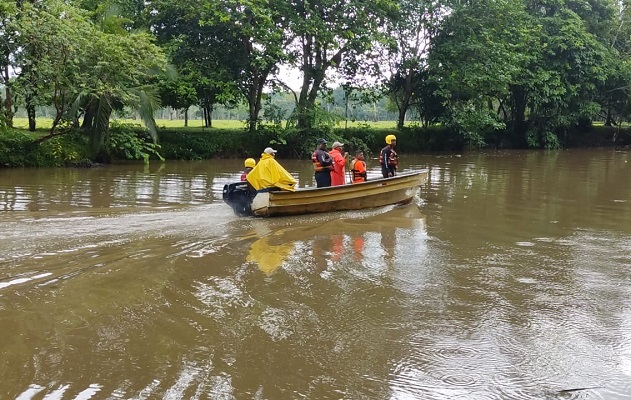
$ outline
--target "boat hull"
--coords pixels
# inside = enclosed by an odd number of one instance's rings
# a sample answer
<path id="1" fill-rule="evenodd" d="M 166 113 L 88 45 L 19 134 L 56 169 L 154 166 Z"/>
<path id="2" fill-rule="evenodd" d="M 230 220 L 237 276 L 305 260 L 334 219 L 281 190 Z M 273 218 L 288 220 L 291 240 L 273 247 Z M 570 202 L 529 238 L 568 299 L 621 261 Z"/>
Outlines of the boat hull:
<path id="1" fill-rule="evenodd" d="M 391 178 L 373 180 L 362 183 L 324 188 L 310 188 L 298 189 L 294 192 L 284 191 L 258 192 L 251 203 L 251 211 L 254 215 L 267 217 L 305 214 L 364 209 L 396 204 L 409 203 L 419 190 L 421 185 L 427 181 L 427 171 L 411 173 L 401 174 Z"/>

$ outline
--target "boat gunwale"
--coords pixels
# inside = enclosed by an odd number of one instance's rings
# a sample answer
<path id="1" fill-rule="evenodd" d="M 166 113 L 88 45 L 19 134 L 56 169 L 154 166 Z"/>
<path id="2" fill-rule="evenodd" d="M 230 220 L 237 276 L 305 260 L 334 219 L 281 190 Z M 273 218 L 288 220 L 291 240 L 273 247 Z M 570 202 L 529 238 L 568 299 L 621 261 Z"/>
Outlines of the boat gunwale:
<path id="1" fill-rule="evenodd" d="M 348 191 L 361 191 L 363 186 L 370 185 L 377 183 L 403 181 L 408 180 L 405 178 L 413 178 L 420 175 L 428 174 L 428 170 L 423 170 L 419 171 L 415 171 L 402 173 L 393 177 L 385 178 L 380 178 L 359 183 L 346 184 L 337 186 L 321 187 L 322 188 L 314 187 L 310 187 L 298 188 L 294 191 L 277 190 L 269 191 L 270 195 L 274 197 L 281 196 L 290 196 L 299 194 L 300 195 L 316 191 L 322 192 L 331 191 L 339 191 L 343 190 Z"/>

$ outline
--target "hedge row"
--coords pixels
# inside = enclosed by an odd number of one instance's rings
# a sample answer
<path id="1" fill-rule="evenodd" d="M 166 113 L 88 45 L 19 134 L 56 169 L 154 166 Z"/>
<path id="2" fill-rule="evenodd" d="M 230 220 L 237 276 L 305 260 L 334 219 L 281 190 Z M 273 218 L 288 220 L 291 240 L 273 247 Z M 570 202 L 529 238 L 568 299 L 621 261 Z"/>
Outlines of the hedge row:
<path id="1" fill-rule="evenodd" d="M 153 144 L 143 127 L 128 125 L 114 125 L 110 130 L 107 142 L 96 151 L 87 134 L 77 131 L 38 143 L 34 142 L 42 133 L 32 134 L 22 130 L 5 128 L 0 130 L 0 167 L 18 167 L 88 166 L 94 162 L 107 162 L 126 159 L 138 159 L 147 162 L 151 159 L 198 160 L 217 158 L 233 158 L 258 157 L 265 147 L 271 146 L 277 149 L 283 158 L 304 158 L 310 156 L 318 138 L 345 143 L 347 151 L 363 150 L 369 156 L 374 156 L 385 145 L 384 138 L 390 134 L 396 134 L 398 141 L 398 152 L 403 153 L 423 153 L 445 151 L 449 152 L 460 151 L 466 148 L 465 140 L 454 132 L 440 126 L 406 128 L 399 130 L 370 128 L 326 129 L 316 129 L 305 131 L 275 127 L 264 127 L 253 133 L 240 129 L 161 128 L 158 145 Z M 631 135 L 629 131 L 603 126 L 592 126 L 585 128 L 561 132 L 558 137 L 563 147 L 594 147 L 615 146 L 622 147 L 631 145 Z M 491 148 L 517 148 L 526 147 L 525 140 L 506 131 L 496 131 L 485 134 L 486 145 Z"/>

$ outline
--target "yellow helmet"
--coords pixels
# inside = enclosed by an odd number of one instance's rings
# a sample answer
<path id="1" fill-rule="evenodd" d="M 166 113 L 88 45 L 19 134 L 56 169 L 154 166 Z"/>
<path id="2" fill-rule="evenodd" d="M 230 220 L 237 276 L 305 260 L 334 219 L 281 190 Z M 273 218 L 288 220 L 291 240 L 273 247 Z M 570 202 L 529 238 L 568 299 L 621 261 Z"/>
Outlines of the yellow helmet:
<path id="1" fill-rule="evenodd" d="M 388 135 L 387 135 L 385 139 L 386 144 L 391 144 L 393 140 L 396 141 L 396 136 L 392 134 Z"/>
<path id="2" fill-rule="evenodd" d="M 256 162 L 253 158 L 249 158 L 245 160 L 244 165 L 245 167 L 254 168 L 256 164 Z"/>

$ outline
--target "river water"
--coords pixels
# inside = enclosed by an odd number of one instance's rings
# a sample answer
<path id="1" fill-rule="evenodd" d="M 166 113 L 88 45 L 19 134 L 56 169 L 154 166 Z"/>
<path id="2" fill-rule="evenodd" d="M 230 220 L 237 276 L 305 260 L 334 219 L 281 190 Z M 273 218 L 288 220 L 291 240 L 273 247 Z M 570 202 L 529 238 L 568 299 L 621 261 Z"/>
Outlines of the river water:
<path id="1" fill-rule="evenodd" d="M 239 179 L 241 160 L 116 165 L 87 169 L 32 169 L 0 170 L 0 399 L 631 399 L 631 153 L 608 150 L 574 150 L 557 152 L 519 151 L 401 157 L 401 170 L 428 168 L 431 176 L 411 205 L 361 211 L 270 219 L 238 218 L 221 200 L 222 184 Z M 313 184 L 309 162 L 279 160 L 305 185 Z M 370 159 L 371 177 L 379 174 Z"/>

